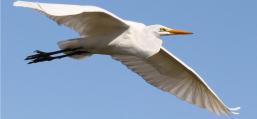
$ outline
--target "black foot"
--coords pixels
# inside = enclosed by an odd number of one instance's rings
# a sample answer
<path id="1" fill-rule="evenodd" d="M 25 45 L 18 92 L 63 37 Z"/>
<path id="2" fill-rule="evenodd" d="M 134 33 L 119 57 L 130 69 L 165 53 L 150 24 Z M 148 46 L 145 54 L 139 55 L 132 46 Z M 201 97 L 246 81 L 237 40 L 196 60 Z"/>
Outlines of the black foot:
<path id="1" fill-rule="evenodd" d="M 36 50 L 35 53 L 37 54 L 31 55 L 25 58 L 25 60 L 32 60 L 27 64 L 38 63 L 36 62 L 50 61 L 54 59 L 51 55 L 52 54 L 48 53 L 42 51 Z"/>
<path id="2" fill-rule="evenodd" d="M 29 60 L 31 61 L 27 63 L 29 64 L 36 63 L 46 61 L 50 61 L 55 59 L 59 59 L 69 56 L 81 54 L 85 53 L 89 53 L 88 52 L 80 50 L 81 49 L 83 48 L 75 48 L 73 49 L 67 49 L 51 52 L 44 52 L 39 50 L 33 51 L 37 54 L 31 55 L 26 57 L 25 60 Z M 65 52 L 67 52 L 67 51 L 71 52 L 68 54 L 56 56 L 51 56 L 53 55 Z"/>

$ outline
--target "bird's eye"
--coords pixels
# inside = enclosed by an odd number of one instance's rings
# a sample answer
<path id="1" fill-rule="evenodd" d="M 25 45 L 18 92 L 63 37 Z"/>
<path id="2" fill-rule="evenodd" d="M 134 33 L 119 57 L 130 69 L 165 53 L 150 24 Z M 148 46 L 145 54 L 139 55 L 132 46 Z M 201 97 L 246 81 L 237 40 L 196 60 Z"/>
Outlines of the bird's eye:
<path id="1" fill-rule="evenodd" d="M 164 28 L 160 28 L 160 32 L 163 32 L 167 30 Z"/>

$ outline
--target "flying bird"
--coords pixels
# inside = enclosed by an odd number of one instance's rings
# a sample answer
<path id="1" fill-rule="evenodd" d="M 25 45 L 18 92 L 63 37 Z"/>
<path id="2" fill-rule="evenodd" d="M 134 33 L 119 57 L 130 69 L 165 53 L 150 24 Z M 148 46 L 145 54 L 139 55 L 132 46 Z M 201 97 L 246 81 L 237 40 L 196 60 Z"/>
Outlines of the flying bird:
<path id="1" fill-rule="evenodd" d="M 34 9 L 40 12 L 59 24 L 60 25 L 64 25 L 71 28 L 80 34 L 79 38 L 70 39 L 58 42 L 60 50 L 52 52 L 45 52 L 37 50 L 35 54 L 28 56 L 25 60 L 30 60 L 29 64 L 69 57 L 76 59 L 80 59 L 88 57 L 94 54 L 110 55 L 115 60 L 119 61 L 133 71 L 142 77 L 148 83 L 162 90 L 170 93 L 185 101 L 206 109 L 219 115 L 223 115 L 240 114 L 236 111 L 241 107 L 234 108 L 230 108 L 223 103 L 223 102 L 207 84 L 196 72 L 176 57 L 162 46 L 161 36 L 176 35 L 181 35 L 192 34 L 191 32 L 175 29 L 160 25 L 151 25 L 147 26 L 142 23 L 126 20 L 123 19 L 104 9 L 94 6 L 66 5 L 68 4 L 56 4 L 20 1 L 19 1 L 14 2 L 14 6 L 25 7 Z"/>

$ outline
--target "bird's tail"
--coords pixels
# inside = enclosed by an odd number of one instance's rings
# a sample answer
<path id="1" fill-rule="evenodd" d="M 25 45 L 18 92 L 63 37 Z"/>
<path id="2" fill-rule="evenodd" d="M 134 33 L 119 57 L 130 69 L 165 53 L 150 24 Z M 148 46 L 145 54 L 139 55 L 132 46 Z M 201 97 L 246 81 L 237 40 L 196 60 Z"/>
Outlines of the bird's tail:
<path id="1" fill-rule="evenodd" d="M 58 42 L 58 45 L 60 49 L 72 49 L 81 47 L 81 43 L 80 42 L 81 38 L 76 38 L 78 39 L 72 39 L 61 41 Z M 80 59 L 88 57 L 92 55 L 91 53 L 82 53 L 84 54 L 73 55 L 68 57 L 70 57 L 76 59 Z M 63 53 L 67 54 L 70 52 L 65 52 Z"/>

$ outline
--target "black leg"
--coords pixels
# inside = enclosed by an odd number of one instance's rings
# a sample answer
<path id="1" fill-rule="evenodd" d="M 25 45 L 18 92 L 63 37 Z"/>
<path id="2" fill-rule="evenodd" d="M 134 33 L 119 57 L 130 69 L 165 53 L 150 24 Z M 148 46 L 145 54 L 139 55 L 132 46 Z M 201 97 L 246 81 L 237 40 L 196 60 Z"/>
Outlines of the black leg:
<path id="1" fill-rule="evenodd" d="M 86 53 L 90 53 L 88 52 L 79 50 L 83 48 L 75 48 L 73 49 L 68 49 L 60 50 L 52 52 L 45 52 L 37 50 L 35 52 L 38 54 L 31 55 L 25 58 L 25 60 L 31 60 L 28 64 L 36 63 L 46 61 L 50 61 L 55 59 L 59 59 L 69 56 L 82 54 Z M 67 52 L 67 51 L 71 52 L 68 54 L 57 56 L 51 56 L 53 55 L 65 52 Z"/>
<path id="2" fill-rule="evenodd" d="M 28 60 L 37 58 L 41 57 L 45 57 L 57 54 L 69 51 L 75 51 L 83 48 L 74 48 L 72 49 L 66 49 L 50 52 L 44 52 L 39 50 L 33 51 L 37 54 L 31 55 L 26 57 L 25 60 Z"/>

